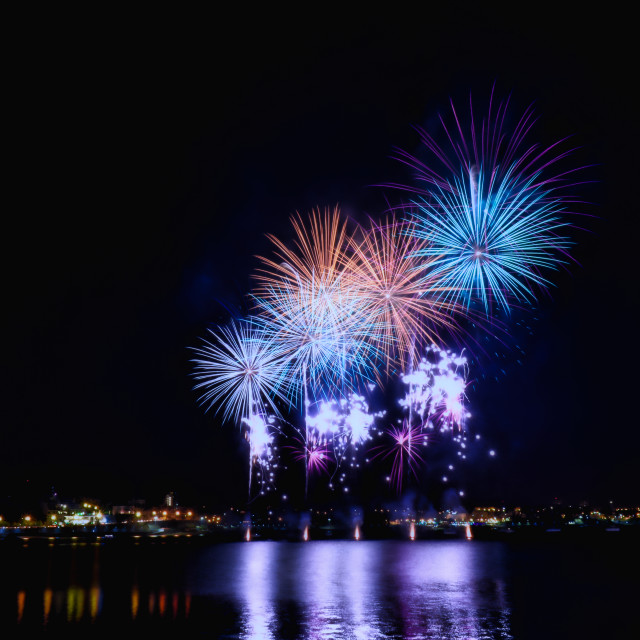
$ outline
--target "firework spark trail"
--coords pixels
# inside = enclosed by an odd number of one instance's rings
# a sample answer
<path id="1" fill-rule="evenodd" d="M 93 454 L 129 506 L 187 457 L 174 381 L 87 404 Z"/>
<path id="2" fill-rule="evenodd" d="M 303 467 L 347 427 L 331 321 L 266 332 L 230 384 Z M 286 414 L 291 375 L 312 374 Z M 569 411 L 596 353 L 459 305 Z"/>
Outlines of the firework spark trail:
<path id="1" fill-rule="evenodd" d="M 436 169 L 401 150 L 396 158 L 411 167 L 420 186 L 390 185 L 410 192 L 416 197 L 410 206 L 403 209 L 415 224 L 415 237 L 428 243 L 415 254 L 428 259 L 427 276 L 440 278 L 447 291 L 442 296 L 448 303 L 466 300 L 467 309 L 473 296 L 480 299 L 488 316 L 494 303 L 509 313 L 510 301 L 535 301 L 534 286 L 545 289 L 552 283 L 540 274 L 543 269 L 556 269 L 568 260 L 568 248 L 573 244 L 566 235 L 568 206 L 576 201 L 566 194 L 566 189 L 577 185 L 572 176 L 584 166 L 560 173 L 555 165 L 574 150 L 558 151 L 563 139 L 548 147 L 535 144 L 525 145 L 525 140 L 535 122 L 532 108 L 527 109 L 510 133 L 505 124 L 508 100 L 495 106 L 492 92 L 486 117 L 478 123 L 474 117 L 473 105 L 470 100 L 470 129 L 466 132 L 452 102 L 451 107 L 455 124 L 452 128 L 439 118 L 452 152 L 445 151 L 427 131 L 418 128 L 423 145 L 444 170 Z"/>
<path id="2" fill-rule="evenodd" d="M 316 403 L 315 410 L 310 411 L 307 418 L 309 440 L 322 446 L 333 452 L 334 470 L 330 477 L 330 486 L 347 456 L 351 454 L 352 466 L 359 466 L 356 457 L 359 449 L 365 442 L 371 439 L 375 424 L 378 419 L 384 416 L 385 411 L 371 412 L 364 396 L 350 393 L 338 400 L 328 401 L 327 400 Z"/>
<path id="3" fill-rule="evenodd" d="M 464 406 L 467 371 L 466 357 L 434 347 L 427 349 L 426 354 L 411 372 L 402 376 L 403 383 L 408 386 L 408 390 L 399 403 L 404 409 L 416 414 L 421 424 L 431 428 L 437 426 L 444 430 L 462 429 L 465 420 L 469 415 Z"/>
<path id="4" fill-rule="evenodd" d="M 399 404 L 408 415 L 403 419 L 400 427 L 391 426 L 383 432 L 390 442 L 371 448 L 370 452 L 374 454 L 370 460 L 393 458 L 389 481 L 399 494 L 403 486 L 405 467 L 417 478 L 418 465 L 424 462 L 419 449 L 427 445 L 428 441 L 436 431 L 446 431 L 455 433 L 454 439 L 462 448 L 466 448 L 466 437 L 463 431 L 465 419 L 471 416 L 464 405 L 467 373 L 466 357 L 444 350 L 432 345 L 426 349 L 425 354 L 412 370 L 400 377 L 408 388 L 403 397 L 399 399 Z"/>
<path id="5" fill-rule="evenodd" d="M 314 415 L 309 414 L 308 422 L 309 426 L 325 437 L 347 437 L 355 442 L 359 442 L 369 438 L 369 431 L 377 418 L 383 416 L 384 412 L 371 413 L 364 396 L 351 393 L 338 400 L 320 402 Z"/>
<path id="6" fill-rule="evenodd" d="M 264 489 L 265 484 L 271 480 L 273 476 L 271 469 L 278 465 L 275 461 L 276 456 L 274 442 L 274 435 L 278 430 L 273 427 L 274 417 L 268 417 L 266 418 L 258 414 L 254 414 L 247 418 L 243 418 L 242 422 L 247 426 L 246 437 L 250 447 L 249 488 L 250 493 L 253 464 L 258 464 L 262 470 L 261 477 L 261 485 Z"/>

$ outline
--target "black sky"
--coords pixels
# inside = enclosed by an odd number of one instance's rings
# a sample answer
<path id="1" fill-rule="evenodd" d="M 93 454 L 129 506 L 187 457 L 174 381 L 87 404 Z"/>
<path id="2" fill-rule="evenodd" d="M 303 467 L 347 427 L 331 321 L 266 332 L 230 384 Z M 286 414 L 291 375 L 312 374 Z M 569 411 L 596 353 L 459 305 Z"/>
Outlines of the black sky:
<path id="1" fill-rule="evenodd" d="M 463 479 L 471 501 L 541 502 L 554 498 L 637 502 L 636 467 L 640 442 L 635 415 L 635 367 L 638 360 L 636 252 L 638 114 L 635 55 L 630 25 L 614 16 L 545 12 L 524 17 L 487 8 L 358 15 L 324 14 L 303 17 L 238 11 L 235 15 L 50 15 L 18 24 L 4 96 L 9 105 L 5 214 L 5 398 L 0 440 L 0 486 L 4 502 L 31 486 L 53 486 L 68 496 L 94 495 L 121 501 L 136 496 L 157 500 L 169 489 L 188 499 L 214 505 L 240 499 L 245 490 L 244 450 L 237 431 L 204 414 L 191 387 L 188 348 L 224 315 L 224 305 L 241 306 L 257 254 L 267 251 L 266 232 L 290 238 L 289 215 L 337 203 L 357 221 L 382 212 L 389 192 L 369 185 L 408 179 L 405 169 L 391 158 L 394 146 L 416 152 L 419 142 L 412 125 L 425 125 L 453 99 L 463 104 L 471 91 L 480 104 L 495 83 L 499 96 L 511 95 L 516 111 L 534 102 L 540 121 L 533 134 L 545 143 L 572 134 L 577 161 L 596 165 L 584 174 L 596 182 L 579 194 L 595 202 L 589 233 L 576 230 L 574 255 L 581 264 L 554 276 L 557 286 L 526 319 L 532 330 L 520 334 L 525 353 L 485 365 L 490 375 L 502 367 L 507 373 L 479 381 L 472 393 L 474 424 L 499 458 L 472 462 Z"/>

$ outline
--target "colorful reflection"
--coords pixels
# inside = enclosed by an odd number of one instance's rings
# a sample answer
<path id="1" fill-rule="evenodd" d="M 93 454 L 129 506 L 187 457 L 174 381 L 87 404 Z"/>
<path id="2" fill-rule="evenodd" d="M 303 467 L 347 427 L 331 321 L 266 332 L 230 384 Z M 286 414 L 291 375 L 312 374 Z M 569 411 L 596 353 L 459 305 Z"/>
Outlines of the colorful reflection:
<path id="1" fill-rule="evenodd" d="M 140 600 L 139 589 L 135 585 L 131 592 L 131 616 L 134 620 L 137 618 Z"/>
<path id="2" fill-rule="evenodd" d="M 382 640 L 386 638 L 468 640 L 510 640 L 511 615 L 504 546 L 492 543 L 472 544 L 463 539 L 454 541 L 402 540 L 382 542 L 365 539 L 356 544 L 354 540 L 283 543 L 253 540 L 251 545 L 241 543 L 211 546 L 184 557 L 179 568 L 187 573 L 172 573 L 154 561 L 128 572 L 103 566 L 106 578 L 95 564 L 78 562 L 73 573 L 51 571 L 52 577 L 41 590 L 16 589 L 15 620 L 26 632 L 26 623 L 45 624 L 49 630 L 65 625 L 91 624 L 125 618 L 142 631 L 146 625 L 189 623 L 219 635 L 249 639 L 278 640 L 291 637 L 303 637 L 312 640 L 351 638 L 358 640 Z M 69 581 L 67 588 L 58 588 L 62 576 Z M 149 573 L 151 566 L 157 566 L 157 573 Z"/>
<path id="3" fill-rule="evenodd" d="M 103 604 L 103 591 L 98 583 L 88 588 L 73 585 L 64 590 L 54 590 L 47 586 L 41 593 L 42 608 L 41 613 L 42 624 L 46 626 L 53 622 L 66 621 L 69 625 L 87 621 L 96 622 L 102 614 Z M 192 602 L 191 592 L 174 590 L 169 593 L 163 589 L 157 591 L 153 590 L 145 593 L 135 584 L 131 589 L 129 600 L 129 612 L 131 620 L 159 618 L 170 620 L 186 620 L 190 617 Z M 25 604 L 28 600 L 26 590 L 19 590 L 16 595 L 16 622 L 23 623 L 25 615 Z M 108 615 L 118 614 L 116 609 L 108 610 Z"/>
<path id="4" fill-rule="evenodd" d="M 17 621 L 19 624 L 22 620 L 24 614 L 24 610 L 26 597 L 26 593 L 23 589 L 17 592 Z"/>
<path id="5" fill-rule="evenodd" d="M 295 617 L 295 636 L 318 640 L 346 638 L 381 640 L 391 637 L 411 639 L 424 638 L 455 640 L 511 640 L 511 614 L 505 591 L 503 548 L 499 545 L 469 545 L 465 540 L 447 541 L 388 541 L 340 541 L 312 541 L 299 543 L 255 542 L 251 545 L 228 545 L 224 551 L 212 550 L 199 567 L 195 582 L 197 596 L 238 603 L 240 638 L 263 638 L 267 640 L 289 636 L 282 632 L 281 625 Z"/>
<path id="6" fill-rule="evenodd" d="M 45 588 L 43 595 L 43 624 L 45 625 L 48 623 L 51 607 L 53 596 L 53 591 L 49 588 Z"/>

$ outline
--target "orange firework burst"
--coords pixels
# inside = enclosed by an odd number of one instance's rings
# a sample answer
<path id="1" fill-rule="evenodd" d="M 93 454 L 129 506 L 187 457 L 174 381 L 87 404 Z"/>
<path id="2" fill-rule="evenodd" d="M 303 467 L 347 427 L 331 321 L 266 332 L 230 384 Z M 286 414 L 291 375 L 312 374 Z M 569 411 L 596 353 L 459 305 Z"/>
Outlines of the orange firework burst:
<path id="1" fill-rule="evenodd" d="M 439 335 L 443 330 L 450 333 L 458 330 L 452 314 L 457 310 L 457 305 L 445 301 L 442 292 L 448 290 L 440 284 L 440 278 L 430 276 L 429 261 L 415 255 L 421 253 L 423 240 L 416 241 L 411 232 L 411 224 L 398 222 L 393 216 L 386 219 L 384 226 L 373 223 L 369 231 L 363 231 L 362 237 L 357 240 L 352 236 L 349 240 L 352 252 L 346 269 L 344 286 L 348 287 L 363 303 L 367 325 L 371 331 L 371 337 L 386 357 L 388 374 L 390 364 L 395 362 L 402 368 L 415 360 L 416 354 L 424 344 L 441 343 Z"/>
<path id="2" fill-rule="evenodd" d="M 259 296 L 269 295 L 275 284 L 278 288 L 283 282 L 295 286 L 302 284 L 306 286 L 312 285 L 314 289 L 335 294 L 339 291 L 341 277 L 345 262 L 345 249 L 348 243 L 348 236 L 346 228 L 346 220 L 342 220 L 338 206 L 331 211 L 327 207 L 323 212 L 314 209 L 309 216 L 309 223 L 307 226 L 298 212 L 291 220 L 295 232 L 294 249 L 289 248 L 280 240 L 271 234 L 267 236 L 275 246 L 275 259 L 259 257 L 264 265 L 254 276 L 258 284 L 256 291 Z"/>
<path id="3" fill-rule="evenodd" d="M 258 317 L 266 333 L 278 344 L 289 350 L 292 370 L 298 374 L 298 383 L 305 387 L 309 382 L 316 391 L 324 385 L 333 388 L 356 385 L 363 377 L 367 379 L 376 374 L 375 365 L 379 359 L 375 343 L 365 339 L 368 327 L 364 320 L 362 303 L 348 286 L 352 280 L 345 277 L 345 267 L 349 262 L 346 252 L 349 242 L 346 224 L 337 208 L 312 211 L 306 226 L 299 214 L 291 220 L 296 234 L 291 248 L 273 236 L 268 236 L 275 246 L 274 258 L 259 257 L 263 265 L 254 276 L 257 284 L 253 298 Z"/>

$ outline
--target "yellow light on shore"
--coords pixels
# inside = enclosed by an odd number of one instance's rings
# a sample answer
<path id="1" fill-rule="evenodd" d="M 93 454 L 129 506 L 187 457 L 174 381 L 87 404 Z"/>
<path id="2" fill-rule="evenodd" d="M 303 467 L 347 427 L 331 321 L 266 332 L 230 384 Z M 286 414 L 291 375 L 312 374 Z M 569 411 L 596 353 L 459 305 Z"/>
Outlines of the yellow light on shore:
<path id="1" fill-rule="evenodd" d="M 28 522 L 31 521 L 31 516 L 27 515 L 25 517 L 24 515 L 24 520 Z"/>

